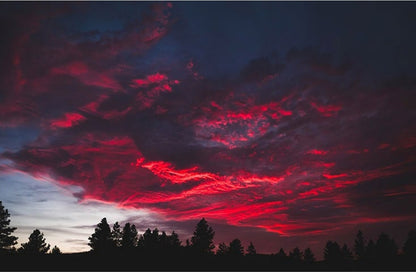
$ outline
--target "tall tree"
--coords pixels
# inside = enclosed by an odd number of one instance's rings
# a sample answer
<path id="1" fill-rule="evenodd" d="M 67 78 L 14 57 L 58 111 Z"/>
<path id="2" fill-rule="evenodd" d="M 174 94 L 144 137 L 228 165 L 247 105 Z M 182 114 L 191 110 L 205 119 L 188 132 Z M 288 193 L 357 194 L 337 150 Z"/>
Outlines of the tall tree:
<path id="1" fill-rule="evenodd" d="M 224 243 L 223 242 L 219 244 L 218 249 L 216 252 L 216 255 L 219 256 L 224 256 L 228 255 L 229 251 L 229 247 Z"/>
<path id="2" fill-rule="evenodd" d="M 243 256 L 244 254 L 244 249 L 242 245 L 240 240 L 239 239 L 235 239 L 231 241 L 229 245 L 229 254 L 232 256 Z"/>
<path id="3" fill-rule="evenodd" d="M 107 222 L 106 218 L 103 218 L 99 224 L 98 223 L 96 229 L 95 227 L 95 231 L 89 238 L 90 242 L 88 244 L 92 249 L 93 251 L 102 253 L 105 252 L 109 252 L 113 247 L 114 249 L 114 243 L 112 237 L 112 233 L 109 225 Z"/>
<path id="4" fill-rule="evenodd" d="M 130 223 L 126 223 L 124 227 L 123 228 L 121 242 L 121 247 L 126 250 L 130 250 L 136 247 L 138 240 L 137 235 L 137 231 L 135 227 L 135 225 L 130 225 Z"/>
<path id="5" fill-rule="evenodd" d="M 144 235 L 139 235 L 138 243 L 137 244 L 137 248 L 141 250 L 144 250 L 145 248 L 145 246 Z"/>
<path id="6" fill-rule="evenodd" d="M 21 247 L 20 252 L 27 254 L 45 254 L 49 251 L 50 247 L 50 245 L 45 242 L 44 234 L 42 233 L 37 229 L 35 229 L 29 237 L 29 241 L 27 243 L 23 243 Z"/>
<path id="7" fill-rule="evenodd" d="M 147 250 L 151 249 L 154 243 L 152 241 L 152 232 L 150 228 L 149 228 L 142 234 L 144 235 L 140 235 L 139 241 L 138 244 L 139 247 L 144 249 Z"/>
<path id="8" fill-rule="evenodd" d="M 159 237 L 159 247 L 163 250 L 168 250 L 169 246 L 169 240 L 168 236 L 165 231 L 162 231 L 162 233 Z"/>
<path id="9" fill-rule="evenodd" d="M 373 260 L 375 258 L 376 254 L 376 247 L 374 241 L 370 239 L 368 243 L 367 244 L 365 251 L 364 258 L 367 260 Z"/>
<path id="10" fill-rule="evenodd" d="M 397 255 L 398 248 L 397 245 L 394 240 L 390 238 L 387 234 L 383 233 L 381 233 L 376 243 L 375 248 L 377 257 L 381 260 L 388 260 Z"/>
<path id="11" fill-rule="evenodd" d="M 344 244 L 341 250 L 342 254 L 342 257 L 344 261 L 352 261 L 353 257 L 353 255 L 351 251 L 348 247 L 347 244 Z"/>
<path id="12" fill-rule="evenodd" d="M 361 230 L 359 230 L 356 236 L 354 243 L 354 251 L 356 258 L 360 260 L 361 259 L 364 257 L 365 253 L 366 244 L 364 239 L 363 234 Z"/>
<path id="13" fill-rule="evenodd" d="M 180 247 L 181 245 L 181 241 L 180 241 L 177 233 L 174 232 L 176 231 L 172 231 L 172 233 L 168 238 L 170 247 L 174 249 L 176 249 Z"/>
<path id="14" fill-rule="evenodd" d="M 252 256 L 257 254 L 256 250 L 252 242 L 250 242 L 249 246 L 247 248 L 247 255 L 248 255 Z"/>
<path id="15" fill-rule="evenodd" d="M 283 260 L 287 258 L 287 255 L 283 249 L 284 248 L 280 248 L 279 252 L 277 254 L 278 259 Z"/>
<path id="16" fill-rule="evenodd" d="M 140 235 L 138 243 L 138 247 L 146 251 L 153 251 L 158 249 L 160 242 L 159 231 L 156 227 L 152 232 L 149 227 L 142 236 Z"/>
<path id="17" fill-rule="evenodd" d="M 215 247 L 213 243 L 213 239 L 215 234 L 214 230 L 210 227 L 205 219 L 206 218 L 202 218 L 197 225 L 195 230 L 191 239 L 192 247 L 196 252 L 203 254 L 210 254 Z"/>
<path id="18" fill-rule="evenodd" d="M 304 262 L 308 264 L 314 263 L 316 260 L 314 255 L 310 248 L 306 248 L 304 252 Z"/>
<path id="19" fill-rule="evenodd" d="M 405 242 L 403 248 L 404 255 L 411 258 L 416 258 L 416 232 L 415 230 L 411 230 L 408 234 L 407 240 Z"/>
<path id="20" fill-rule="evenodd" d="M 292 252 L 289 253 L 289 256 L 290 260 L 294 261 L 295 262 L 299 263 L 301 262 L 303 258 L 303 254 L 298 247 L 295 247 Z"/>
<path id="21" fill-rule="evenodd" d="M 160 238 L 159 231 L 156 227 L 152 232 L 151 234 L 152 248 L 157 249 L 161 248 L 160 247 Z"/>
<path id="22" fill-rule="evenodd" d="M 17 243 L 17 237 L 10 235 L 17 229 L 14 227 L 10 227 L 10 218 L 9 220 L 10 215 L 8 212 L 8 210 L 3 207 L 1 200 L 0 202 L 0 250 L 8 250 Z"/>
<path id="23" fill-rule="evenodd" d="M 286 263 L 290 260 L 289 259 L 287 255 L 283 249 L 284 248 L 280 248 L 279 252 L 276 255 L 276 261 L 281 264 L 288 264 Z"/>
<path id="24" fill-rule="evenodd" d="M 324 250 L 324 260 L 330 263 L 338 263 L 342 261 L 342 254 L 341 249 L 338 243 L 336 242 L 328 241 Z"/>
<path id="25" fill-rule="evenodd" d="M 121 228 L 118 222 L 115 222 L 113 226 L 112 233 L 111 231 L 111 235 L 113 242 L 114 246 L 116 247 L 120 247 L 121 245 L 122 235 Z"/>

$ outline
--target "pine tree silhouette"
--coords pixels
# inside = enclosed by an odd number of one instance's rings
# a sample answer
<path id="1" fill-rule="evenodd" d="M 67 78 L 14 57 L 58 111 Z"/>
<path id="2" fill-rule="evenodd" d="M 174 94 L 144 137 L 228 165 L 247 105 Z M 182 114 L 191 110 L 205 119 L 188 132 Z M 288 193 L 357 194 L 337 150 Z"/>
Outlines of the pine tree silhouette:
<path id="1" fill-rule="evenodd" d="M 10 235 L 17 229 L 14 227 L 10 227 L 10 218 L 9 220 L 10 215 L 8 212 L 8 210 L 3 207 L 1 200 L 0 202 L 0 251 L 6 250 L 10 250 L 16 243 L 17 245 L 17 237 Z"/>
<path id="2" fill-rule="evenodd" d="M 363 259 L 365 252 L 366 244 L 364 239 L 363 234 L 361 230 L 359 230 L 356 236 L 354 243 L 354 251 L 355 255 L 358 260 Z"/>
<path id="3" fill-rule="evenodd" d="M 289 261 L 289 258 L 283 248 L 280 248 L 279 252 L 275 255 L 275 262 L 280 266 L 284 266 L 288 265 Z"/>
<path id="4" fill-rule="evenodd" d="M 96 229 L 95 227 L 95 231 L 89 238 L 90 242 L 88 244 L 92 249 L 95 252 L 103 253 L 107 253 L 111 251 L 114 247 L 114 243 L 112 233 L 109 225 L 107 222 L 106 218 L 103 218 L 99 224 L 98 223 Z"/>
<path id="5" fill-rule="evenodd" d="M 280 261 L 284 261 L 287 257 L 287 255 L 284 250 L 285 249 L 281 248 L 280 249 L 276 256 L 277 256 L 277 257 Z"/>
<path id="6" fill-rule="evenodd" d="M 213 249 L 216 247 L 213 243 L 213 239 L 215 234 L 214 230 L 210 227 L 205 219 L 206 218 L 202 218 L 197 225 L 195 230 L 191 239 L 192 247 L 194 251 L 200 254 L 211 254 Z"/>
<path id="7" fill-rule="evenodd" d="M 407 239 L 405 242 L 403 247 L 403 251 L 406 257 L 409 258 L 416 258 L 416 231 L 412 230 L 408 233 L 408 235 Z"/>
<path id="8" fill-rule="evenodd" d="M 303 260 L 303 254 L 298 247 L 295 247 L 292 252 L 289 253 L 289 257 L 292 262 L 299 263 Z"/>
<path id="9" fill-rule="evenodd" d="M 384 233 L 381 233 L 376 243 L 375 248 L 376 254 L 378 259 L 384 262 L 392 258 L 397 255 L 398 248 L 394 240 L 389 237 L 390 236 Z"/>
<path id="10" fill-rule="evenodd" d="M 178 236 L 176 232 L 175 234 L 175 231 L 172 231 L 172 233 L 169 237 L 168 235 L 169 245 L 172 249 L 177 249 L 181 247 L 181 241 L 180 241 Z"/>
<path id="11" fill-rule="evenodd" d="M 150 237 L 151 237 L 152 248 L 156 250 L 160 248 L 160 242 L 159 231 L 156 227 L 152 232 Z"/>
<path id="12" fill-rule="evenodd" d="M 311 249 L 310 248 L 306 248 L 304 252 L 304 262 L 307 264 L 311 264 L 315 262 L 316 260 L 314 255 Z"/>
<path id="13" fill-rule="evenodd" d="M 229 251 L 229 247 L 224 243 L 222 243 L 224 242 L 220 243 L 216 252 L 216 255 L 219 256 L 224 256 L 228 255 Z"/>
<path id="14" fill-rule="evenodd" d="M 111 234 L 112 239 L 115 247 L 119 247 L 121 246 L 121 242 L 122 238 L 121 228 L 118 222 L 115 222 L 113 226 L 113 228 Z"/>
<path id="15" fill-rule="evenodd" d="M 137 245 L 138 240 L 137 235 L 137 231 L 135 227 L 135 225 L 130 225 L 130 223 L 126 223 L 121 234 L 121 239 L 120 243 L 122 248 L 125 250 L 130 250 L 134 249 Z"/>
<path id="16" fill-rule="evenodd" d="M 165 231 L 162 231 L 162 233 L 159 237 L 159 244 L 160 244 L 159 246 L 162 250 L 167 251 L 169 248 L 169 241 L 168 236 Z"/>
<path id="17" fill-rule="evenodd" d="M 160 242 L 159 231 L 156 227 L 152 232 L 149 227 L 142 236 L 140 235 L 138 243 L 138 248 L 144 251 L 145 252 L 155 252 L 159 247 L 160 249 Z"/>
<path id="18" fill-rule="evenodd" d="M 339 245 L 337 242 L 329 241 L 328 241 L 324 250 L 324 257 L 325 261 L 332 264 L 341 263 L 343 259 L 343 257 L 340 246 Z"/>
<path id="19" fill-rule="evenodd" d="M 346 244 L 344 244 L 341 250 L 342 254 L 342 257 L 343 261 L 349 262 L 353 260 L 353 255 L 351 251 Z"/>
<path id="20" fill-rule="evenodd" d="M 243 256 L 244 254 L 244 249 L 242 245 L 240 240 L 238 239 L 234 239 L 234 240 L 230 242 L 229 247 L 229 252 L 230 256 L 235 256 L 233 257 L 239 256 Z"/>
<path id="21" fill-rule="evenodd" d="M 27 243 L 23 243 L 19 251 L 22 253 L 34 255 L 42 254 L 46 254 L 49 250 L 50 249 L 50 245 L 45 242 L 44 234 L 42 233 L 37 229 L 35 229 L 29 237 L 29 241 Z"/>
<path id="22" fill-rule="evenodd" d="M 252 242 L 250 240 L 250 243 L 247 249 L 247 255 L 252 256 L 256 255 L 257 253 L 255 248 Z"/>
<path id="23" fill-rule="evenodd" d="M 364 259 L 367 261 L 373 261 L 376 257 L 376 247 L 374 241 L 370 239 L 368 243 L 367 244 L 365 251 Z"/>

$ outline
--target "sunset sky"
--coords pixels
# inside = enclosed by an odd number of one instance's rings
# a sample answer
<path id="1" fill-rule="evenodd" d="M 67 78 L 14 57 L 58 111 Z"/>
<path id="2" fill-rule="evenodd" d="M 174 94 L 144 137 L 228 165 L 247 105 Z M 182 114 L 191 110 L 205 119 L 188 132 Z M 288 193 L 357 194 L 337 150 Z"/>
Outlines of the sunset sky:
<path id="1" fill-rule="evenodd" d="M 287 251 L 310 246 L 318 257 L 328 239 L 351 245 L 356 233 L 360 228 L 366 237 L 374 239 L 383 231 L 391 235 L 401 246 L 409 230 L 416 227 L 416 18 L 416 3 L 356 2 L 346 3 L 332 2 L 101 2 L 45 3 L 1 2 L 0 7 L 1 33 L 0 58 L 0 199 L 11 214 L 11 225 L 16 227 L 19 244 L 27 241 L 29 235 L 36 227 L 44 233 L 47 242 L 67 252 L 88 251 L 88 239 L 103 216 L 111 223 L 134 223 L 141 234 L 148 227 L 177 233 L 183 242 L 191 236 L 197 222 L 204 216 L 216 232 L 215 243 L 241 239 L 245 248 L 251 240 L 260 253 L 275 253 L 282 247 Z"/>

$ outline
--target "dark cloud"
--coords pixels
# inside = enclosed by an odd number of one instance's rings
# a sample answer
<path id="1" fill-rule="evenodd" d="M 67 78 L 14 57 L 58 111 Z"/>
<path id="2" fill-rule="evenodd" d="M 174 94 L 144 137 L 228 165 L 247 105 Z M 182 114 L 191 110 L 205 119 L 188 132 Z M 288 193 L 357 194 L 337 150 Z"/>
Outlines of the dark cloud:
<path id="1" fill-rule="evenodd" d="M 250 61 L 248 65 L 241 71 L 241 75 L 243 79 L 250 81 L 255 81 L 260 82 L 270 80 L 277 76 L 279 71 L 283 69 L 283 65 L 275 61 L 268 58 L 263 57 L 263 58 L 254 59 Z"/>

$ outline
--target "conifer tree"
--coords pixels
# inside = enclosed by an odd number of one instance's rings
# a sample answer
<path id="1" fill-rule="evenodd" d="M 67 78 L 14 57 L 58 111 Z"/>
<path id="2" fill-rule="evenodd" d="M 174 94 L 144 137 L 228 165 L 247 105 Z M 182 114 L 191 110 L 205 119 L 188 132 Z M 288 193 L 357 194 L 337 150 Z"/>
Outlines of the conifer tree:
<path id="1" fill-rule="evenodd" d="M 160 240 L 159 231 L 156 227 L 152 232 L 149 227 L 142 236 L 140 235 L 138 243 L 138 247 L 146 251 L 152 251 L 157 250 L 160 246 Z"/>
<path id="2" fill-rule="evenodd" d="M 3 207 L 1 200 L 0 202 L 0 250 L 10 250 L 17 242 L 17 237 L 10 235 L 17 229 L 14 227 L 10 227 L 10 218 L 9 220 L 10 215 L 8 212 L 8 210 Z"/>
<path id="3" fill-rule="evenodd" d="M 116 247 L 120 247 L 121 245 L 122 235 L 121 228 L 118 222 L 115 222 L 113 226 L 113 228 L 111 234 L 114 246 Z"/>
<path id="4" fill-rule="evenodd" d="M 126 223 L 124 227 L 122 232 L 121 247 L 124 249 L 130 250 L 136 247 L 138 240 L 137 235 L 137 231 L 135 227 L 135 225 L 130 225 L 130 223 Z"/>
<path id="5" fill-rule="evenodd" d="M 315 257 L 310 248 L 306 248 L 304 252 L 304 262 L 308 264 L 314 263 L 316 261 Z"/>
<path id="6" fill-rule="evenodd" d="M 285 259 L 287 258 L 287 254 L 285 252 L 283 248 L 280 248 L 279 252 L 277 253 L 277 257 L 281 260 Z"/>
<path id="7" fill-rule="evenodd" d="M 152 240 L 152 232 L 149 227 L 140 238 L 139 241 L 141 247 L 146 250 L 152 249 L 153 246 L 154 248 L 154 244 Z"/>
<path id="8" fill-rule="evenodd" d="M 406 257 L 411 258 L 415 258 L 416 256 L 416 231 L 412 230 L 408 233 L 408 237 L 403 247 L 403 251 Z"/>
<path id="9" fill-rule="evenodd" d="M 284 248 L 280 248 L 279 252 L 276 255 L 276 259 L 279 263 L 284 264 L 286 264 L 288 261 L 288 257 L 286 253 L 283 249 Z"/>
<path id="10" fill-rule="evenodd" d="M 139 238 L 137 243 L 137 247 L 138 249 L 143 250 L 145 248 L 145 244 L 144 237 L 143 235 L 139 235 Z"/>
<path id="11" fill-rule="evenodd" d="M 388 260 L 397 255 L 398 248 L 397 245 L 394 240 L 389 237 L 390 236 L 384 233 L 381 233 L 376 243 L 375 248 L 376 254 L 379 259 L 383 261 L 384 261 Z"/>
<path id="12" fill-rule="evenodd" d="M 344 261 L 351 261 L 353 259 L 353 255 L 351 251 L 346 244 L 344 244 L 341 250 L 342 253 L 342 257 Z"/>
<path id="13" fill-rule="evenodd" d="M 366 246 L 362 231 L 360 230 L 359 230 L 356 236 L 356 238 L 354 242 L 354 251 L 356 258 L 360 260 L 361 259 L 363 258 L 365 254 L 365 250 Z"/>
<path id="14" fill-rule="evenodd" d="M 251 241 L 247 249 L 247 255 L 248 255 L 252 256 L 257 254 L 256 250 L 252 242 Z"/>
<path id="15" fill-rule="evenodd" d="M 376 250 L 375 243 L 370 239 L 365 249 L 365 252 L 364 256 L 366 260 L 373 260 L 375 258 L 376 254 Z"/>
<path id="16" fill-rule="evenodd" d="M 99 224 L 98 223 L 96 229 L 95 227 L 95 231 L 89 238 L 90 242 L 88 244 L 92 249 L 95 252 L 101 252 L 99 253 L 107 252 L 111 251 L 112 248 L 114 248 L 114 243 L 112 237 L 112 233 L 109 225 L 107 222 L 106 218 L 103 218 Z"/>
<path id="17" fill-rule="evenodd" d="M 159 247 L 164 250 L 167 250 L 169 247 L 169 239 L 165 231 L 162 231 L 162 233 L 159 237 Z"/>
<path id="18" fill-rule="evenodd" d="M 244 249 L 242 245 L 240 240 L 238 239 L 234 239 L 234 240 L 230 242 L 229 247 L 229 254 L 232 256 L 240 256 L 244 255 Z"/>
<path id="19" fill-rule="evenodd" d="M 150 238 L 151 236 L 152 249 L 158 249 L 160 246 L 160 239 L 159 232 L 158 228 L 155 228 L 152 232 Z"/>
<path id="20" fill-rule="evenodd" d="M 324 260 L 330 263 L 339 263 L 342 261 L 343 257 L 341 249 L 338 243 L 336 242 L 328 241 L 324 250 Z"/>
<path id="21" fill-rule="evenodd" d="M 21 253 L 37 255 L 40 254 L 45 254 L 49 251 L 50 247 L 50 245 L 45 242 L 44 234 L 42 233 L 37 229 L 35 229 L 29 237 L 29 241 L 27 243 L 23 243 L 20 250 L 19 250 Z"/>
<path id="22" fill-rule="evenodd" d="M 222 243 L 224 242 L 220 243 L 216 252 L 216 255 L 219 256 L 224 256 L 228 255 L 229 251 L 229 247 L 224 243 Z"/>
<path id="23" fill-rule="evenodd" d="M 168 237 L 169 239 L 169 243 L 172 248 L 179 248 L 181 245 L 181 241 L 180 241 L 178 236 L 176 232 L 175 234 L 175 231 L 172 231 L 172 234 Z"/>
<path id="24" fill-rule="evenodd" d="M 192 247 L 195 251 L 201 254 L 210 254 L 215 247 L 213 243 L 213 239 L 215 234 L 214 230 L 210 227 L 205 219 L 206 218 L 202 218 L 197 225 L 195 230 L 191 239 Z"/>
<path id="25" fill-rule="evenodd" d="M 301 262 L 303 258 L 303 254 L 298 247 L 295 247 L 292 252 L 289 253 L 289 256 L 292 261 L 299 263 Z"/>

